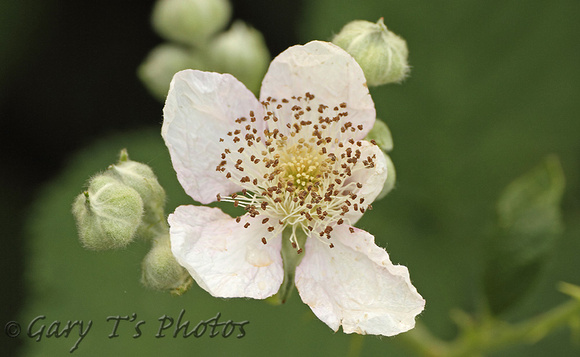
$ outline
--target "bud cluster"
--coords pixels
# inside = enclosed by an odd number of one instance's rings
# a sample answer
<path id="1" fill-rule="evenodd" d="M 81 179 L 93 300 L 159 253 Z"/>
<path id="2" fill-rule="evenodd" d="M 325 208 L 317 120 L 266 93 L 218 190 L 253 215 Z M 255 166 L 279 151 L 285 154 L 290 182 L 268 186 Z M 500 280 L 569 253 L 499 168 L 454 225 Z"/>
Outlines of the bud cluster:
<path id="1" fill-rule="evenodd" d="M 161 100 L 165 100 L 171 79 L 176 72 L 186 69 L 196 69 L 231 74 L 242 81 L 247 87 L 255 93 L 259 91 L 261 81 L 266 71 L 270 58 L 263 36 L 260 32 L 239 20 L 234 22 L 229 30 L 222 32 L 230 20 L 232 9 L 228 0 L 157 0 L 153 10 L 152 23 L 154 30 L 167 41 L 153 49 L 138 69 L 138 76 L 153 95 Z"/>
<path id="2" fill-rule="evenodd" d="M 190 283 L 189 275 L 177 262 L 171 252 L 168 231 L 164 209 L 166 195 L 151 168 L 145 164 L 130 160 L 126 150 L 122 150 L 117 164 L 110 165 L 106 171 L 93 177 L 89 181 L 87 190 L 80 194 L 73 202 L 72 212 L 77 224 L 80 242 L 85 248 L 97 251 L 124 248 L 138 237 L 152 242 L 152 248 L 143 261 L 142 282 L 148 287 L 161 290 L 171 290 L 178 293 L 185 291 Z"/>

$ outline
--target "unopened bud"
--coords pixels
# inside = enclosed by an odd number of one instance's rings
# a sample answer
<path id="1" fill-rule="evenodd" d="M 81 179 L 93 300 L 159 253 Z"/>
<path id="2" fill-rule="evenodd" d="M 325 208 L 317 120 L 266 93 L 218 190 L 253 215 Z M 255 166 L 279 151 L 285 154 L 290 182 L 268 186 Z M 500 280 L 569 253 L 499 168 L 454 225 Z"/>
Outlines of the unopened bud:
<path id="1" fill-rule="evenodd" d="M 228 31 L 221 34 L 214 39 L 209 45 L 208 49 L 211 67 L 213 71 L 224 73 L 229 73 L 233 75 L 247 86 L 253 93 L 258 93 L 260 88 L 261 82 L 267 70 L 270 59 L 270 55 L 262 35 L 259 31 L 253 28 L 241 21 L 236 21 Z"/>
<path id="2" fill-rule="evenodd" d="M 382 190 L 377 197 L 376 200 L 379 200 L 383 198 L 395 187 L 396 179 L 396 171 L 393 163 L 389 156 L 386 153 L 382 152 L 385 156 L 387 163 L 387 178 L 385 182 Z"/>
<path id="3" fill-rule="evenodd" d="M 205 70 L 204 60 L 195 51 L 177 45 L 169 44 L 161 44 L 152 50 L 138 68 L 138 76 L 153 96 L 161 100 L 165 100 L 168 93 L 170 82 L 176 72 L 186 69 L 194 69 Z"/>
<path id="4" fill-rule="evenodd" d="M 72 212 L 76 220 L 80 240 L 85 248 L 96 250 L 114 249 L 124 247 L 132 241 L 141 222 L 143 211 L 143 202 L 138 192 L 131 188 L 106 175 L 99 175 L 90 180 L 88 190 L 78 196 L 73 203 Z"/>
<path id="5" fill-rule="evenodd" d="M 226 0 L 158 0 L 154 8 L 152 18 L 153 26 L 158 33 L 160 35 L 168 40 L 190 45 L 199 45 L 204 43 L 211 36 L 225 27 L 229 20 L 231 12 L 231 8 L 230 3 Z"/>
<path id="6" fill-rule="evenodd" d="M 120 158 L 118 163 L 108 168 L 107 174 L 135 190 L 140 196 L 142 200 L 144 209 L 143 222 L 142 227 L 140 227 L 139 234 L 146 238 L 151 238 L 151 235 L 155 235 L 158 233 L 153 229 L 161 225 L 165 226 L 164 208 L 166 196 L 164 189 L 159 183 L 156 176 L 151 168 L 147 165 L 129 159 L 127 151 L 123 149 L 120 154 Z"/>
<path id="7" fill-rule="evenodd" d="M 171 251 L 169 235 L 164 235 L 154 242 L 153 247 L 145 257 L 142 263 L 142 283 L 149 288 L 157 290 L 171 290 L 176 294 L 181 294 L 187 290 L 191 283 L 191 278 L 187 271 L 176 260 Z"/>
<path id="8" fill-rule="evenodd" d="M 370 132 L 366 136 L 365 140 L 370 141 L 374 141 L 383 151 L 388 152 L 393 149 L 393 143 L 392 136 L 390 130 L 386 124 L 381 120 L 377 118 Z"/>
<path id="9" fill-rule="evenodd" d="M 376 86 L 394 82 L 401 82 L 407 75 L 409 71 L 409 67 L 407 62 L 408 52 L 407 46 L 405 40 L 390 32 L 384 24 L 383 17 L 376 23 L 360 20 L 354 21 L 344 26 L 342 30 L 335 36 L 332 42 L 345 50 L 354 57 L 361 67 L 370 86 Z"/>

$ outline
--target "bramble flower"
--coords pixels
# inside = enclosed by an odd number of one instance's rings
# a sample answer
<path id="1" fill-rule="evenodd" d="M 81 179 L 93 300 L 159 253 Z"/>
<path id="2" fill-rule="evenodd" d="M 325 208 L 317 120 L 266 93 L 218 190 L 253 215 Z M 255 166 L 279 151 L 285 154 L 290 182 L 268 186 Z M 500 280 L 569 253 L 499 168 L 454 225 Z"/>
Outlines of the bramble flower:
<path id="1" fill-rule="evenodd" d="M 224 200 L 245 209 L 245 215 L 233 218 L 218 209 L 201 206 L 179 206 L 169 219 L 172 250 L 178 262 L 184 266 L 200 286 L 216 297 L 246 297 L 263 299 L 278 293 L 285 276 L 295 275 L 295 284 L 302 299 L 323 322 L 336 331 L 341 324 L 345 333 L 392 335 L 414 328 L 415 316 L 423 310 L 424 301 L 411 284 L 407 268 L 392 264 L 386 251 L 375 245 L 373 235 L 353 226 L 381 191 L 388 174 L 386 159 L 379 147 L 363 139 L 373 126 L 376 114 L 362 71 L 353 58 L 336 45 L 315 41 L 302 46 L 291 47 L 273 60 L 262 84 L 260 102 L 232 75 L 189 70 L 177 73 L 172 81 L 165 107 L 162 132 L 180 183 L 191 197 L 203 204 Z"/>

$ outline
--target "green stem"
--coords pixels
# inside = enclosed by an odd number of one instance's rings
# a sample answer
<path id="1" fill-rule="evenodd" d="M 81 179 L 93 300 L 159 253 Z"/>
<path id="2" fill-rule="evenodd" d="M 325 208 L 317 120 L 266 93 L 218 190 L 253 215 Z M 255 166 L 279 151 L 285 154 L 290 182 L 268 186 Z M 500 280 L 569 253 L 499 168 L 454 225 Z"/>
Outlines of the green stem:
<path id="1" fill-rule="evenodd" d="M 364 336 L 362 335 L 356 334 L 352 334 L 350 340 L 350 344 L 348 353 L 347 357 L 358 357 L 361 355 Z"/>
<path id="2" fill-rule="evenodd" d="M 295 269 L 301 261 L 304 255 L 304 252 L 298 254 L 296 248 L 292 247 L 290 239 L 292 232 L 292 227 L 288 227 L 283 231 L 282 238 L 282 247 L 281 252 L 283 261 L 284 275 L 284 279 L 279 291 L 274 297 L 270 298 L 270 302 L 277 304 L 284 304 L 290 296 L 294 288 Z M 300 247 L 304 247 L 306 237 L 302 231 L 303 230 L 296 230 L 296 237 Z"/>
<path id="3" fill-rule="evenodd" d="M 465 328 L 456 340 L 448 342 L 439 339 L 432 335 L 424 325 L 418 324 L 413 330 L 399 336 L 397 340 L 403 343 L 418 355 L 428 357 L 440 357 L 479 356 L 483 353 L 496 350 L 520 343 L 535 343 L 559 327 L 569 324 L 580 317 L 580 300 L 575 299 L 566 302 L 546 312 L 516 324 L 510 324 L 489 316 L 478 323 Z"/>

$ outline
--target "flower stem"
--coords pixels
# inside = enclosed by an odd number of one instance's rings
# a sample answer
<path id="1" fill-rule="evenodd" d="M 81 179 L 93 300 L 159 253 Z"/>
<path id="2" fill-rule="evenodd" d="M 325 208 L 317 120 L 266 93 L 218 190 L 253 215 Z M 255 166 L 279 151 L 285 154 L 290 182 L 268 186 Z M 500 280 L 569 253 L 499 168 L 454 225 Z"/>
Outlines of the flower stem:
<path id="1" fill-rule="evenodd" d="M 281 252 L 283 261 L 284 275 L 284 279 L 280 288 L 277 294 L 269 300 L 271 303 L 278 304 L 284 304 L 290 296 L 294 288 L 295 269 L 301 261 L 304 255 L 304 252 L 298 254 L 296 248 L 292 247 L 292 243 L 290 239 L 292 235 L 292 229 L 288 227 L 282 232 L 282 247 Z M 295 234 L 297 240 L 301 247 L 304 247 L 306 237 L 302 231 L 303 230 L 296 230 Z"/>
<path id="2" fill-rule="evenodd" d="M 565 302 L 544 313 L 515 324 L 511 324 L 490 316 L 485 317 L 472 325 L 463 326 L 460 335 L 453 341 L 447 342 L 436 338 L 423 324 L 417 324 L 415 329 L 399 336 L 397 340 L 403 343 L 418 355 L 427 357 L 478 356 L 485 352 L 495 351 L 508 346 L 524 343 L 534 343 L 540 340 L 558 328 L 576 322 L 580 316 L 580 299 L 574 296 L 574 299 Z"/>

